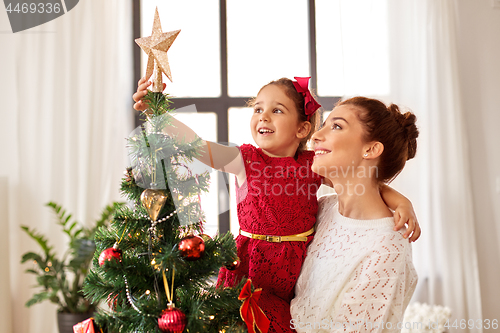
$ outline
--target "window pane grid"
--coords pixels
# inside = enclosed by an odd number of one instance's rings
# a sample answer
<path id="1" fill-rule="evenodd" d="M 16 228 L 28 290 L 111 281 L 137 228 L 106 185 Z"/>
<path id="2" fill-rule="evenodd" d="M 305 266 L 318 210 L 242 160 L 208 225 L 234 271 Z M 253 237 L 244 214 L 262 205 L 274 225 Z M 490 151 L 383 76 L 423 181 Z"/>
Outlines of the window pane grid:
<path id="1" fill-rule="evenodd" d="M 299 0 L 257 0 L 251 1 L 227 0 L 227 38 L 228 70 L 228 96 L 255 96 L 261 87 L 271 81 L 282 77 L 309 76 L 309 59 L 307 1 Z"/>
<path id="2" fill-rule="evenodd" d="M 213 123 L 205 122 L 204 127 L 212 126 L 212 130 L 221 141 L 227 141 L 237 144 L 249 143 L 254 144 L 249 128 L 249 118 L 252 110 L 244 107 L 250 96 L 255 96 L 261 87 L 271 81 L 282 77 L 313 76 L 309 86 L 317 87 L 318 99 L 326 111 L 330 110 L 337 98 L 322 96 L 332 91 L 321 87 L 325 80 L 316 82 L 316 63 L 310 56 L 316 57 L 315 46 L 310 46 L 309 40 L 316 41 L 315 29 L 310 27 L 317 19 L 318 9 L 314 10 L 316 1 L 312 0 L 277 0 L 272 2 L 260 0 L 261 5 L 233 0 L 193 0 L 188 3 L 171 0 L 141 0 L 141 18 L 133 22 L 140 22 L 142 30 L 140 37 L 149 36 L 151 31 L 154 7 L 158 6 L 164 32 L 178 29 L 182 30 L 168 54 L 174 83 L 166 82 L 168 86 L 166 91 L 173 97 L 173 107 L 177 109 L 195 103 L 199 114 L 210 113 L 215 117 Z M 226 232 L 228 228 L 236 234 L 238 230 L 234 192 L 234 177 L 230 177 L 231 209 L 231 224 L 227 213 L 219 215 L 220 232 Z M 202 206 L 207 216 L 207 223 L 217 221 L 217 215 L 210 211 L 213 207 L 230 205 L 226 203 L 213 204 L 210 200 L 227 200 L 218 196 L 216 190 L 210 189 L 210 198 L 202 198 Z M 212 186 L 217 186 L 218 181 L 216 172 L 212 172 Z M 210 140 L 212 136 L 199 133 L 205 139 Z M 141 50 L 142 61 L 146 62 L 146 57 Z M 211 228 L 208 232 L 213 233 L 215 224 Z M 190 119 L 185 121 L 193 127 Z"/>
<path id="3" fill-rule="evenodd" d="M 194 0 L 188 1 L 166 0 L 141 0 L 141 7 L 142 16 L 141 23 L 141 36 L 150 36 L 153 23 L 155 8 L 158 8 L 163 32 L 182 30 L 169 50 L 168 55 L 173 81 L 171 83 L 164 75 L 164 81 L 168 86 L 166 91 L 173 96 L 182 97 L 221 97 L 220 37 L 219 6 L 219 0 Z M 145 73 L 147 55 L 141 51 L 141 73 Z"/>

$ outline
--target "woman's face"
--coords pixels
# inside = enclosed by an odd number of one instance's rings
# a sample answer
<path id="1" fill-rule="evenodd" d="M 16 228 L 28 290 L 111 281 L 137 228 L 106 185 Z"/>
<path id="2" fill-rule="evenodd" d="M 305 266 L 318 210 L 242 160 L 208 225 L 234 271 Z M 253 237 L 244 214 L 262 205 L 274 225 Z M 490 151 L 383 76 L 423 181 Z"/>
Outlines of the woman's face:
<path id="1" fill-rule="evenodd" d="M 363 156 L 367 146 L 363 139 L 364 131 L 362 124 L 358 117 L 359 108 L 352 105 L 342 105 L 333 109 L 320 130 L 313 134 L 312 138 L 314 143 L 315 155 L 312 170 L 318 174 L 332 180 L 340 178 L 354 178 L 358 173 L 360 164 L 363 160 Z"/>

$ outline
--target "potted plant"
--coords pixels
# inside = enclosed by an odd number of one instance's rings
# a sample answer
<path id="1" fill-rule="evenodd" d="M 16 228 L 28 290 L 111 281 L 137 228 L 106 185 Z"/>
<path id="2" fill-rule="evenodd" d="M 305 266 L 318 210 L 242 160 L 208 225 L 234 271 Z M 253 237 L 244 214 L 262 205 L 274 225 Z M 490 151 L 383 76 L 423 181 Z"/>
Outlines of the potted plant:
<path id="1" fill-rule="evenodd" d="M 72 216 L 55 203 L 51 202 L 46 205 L 52 208 L 57 217 L 57 223 L 62 227 L 62 231 L 69 236 L 69 248 L 62 256 L 58 256 L 44 235 L 38 233 L 35 229 L 31 229 L 26 226 L 20 226 L 30 237 L 38 243 L 43 253 L 28 252 L 23 254 L 21 263 L 33 261 L 33 267 L 25 271 L 36 275 L 37 286 L 43 289 L 34 295 L 25 305 L 29 307 L 37 303 L 47 300 L 58 305 L 58 324 L 60 333 L 73 333 L 73 325 L 91 317 L 96 305 L 85 299 L 82 290 L 82 283 L 88 271 L 95 249 L 94 236 L 97 228 L 108 223 L 117 209 L 124 205 L 123 203 L 113 203 L 104 209 L 99 220 L 91 227 L 83 227 L 77 222 L 72 220 Z"/>

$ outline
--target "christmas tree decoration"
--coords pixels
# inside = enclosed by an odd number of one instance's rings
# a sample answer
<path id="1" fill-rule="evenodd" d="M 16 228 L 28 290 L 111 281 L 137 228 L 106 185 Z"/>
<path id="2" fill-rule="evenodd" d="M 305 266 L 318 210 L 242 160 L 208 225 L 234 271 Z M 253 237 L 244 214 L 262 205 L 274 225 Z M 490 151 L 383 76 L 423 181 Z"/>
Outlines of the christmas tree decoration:
<path id="1" fill-rule="evenodd" d="M 263 289 L 257 289 L 252 292 L 252 286 L 251 279 L 248 279 L 241 291 L 239 299 L 244 301 L 240 309 L 241 316 L 243 319 L 247 327 L 249 333 L 257 333 L 255 332 L 267 333 L 270 325 L 270 322 L 262 310 L 258 305 L 258 300 Z"/>
<path id="2" fill-rule="evenodd" d="M 177 214 L 177 210 L 175 210 L 168 215 L 158 220 L 154 221 L 151 225 L 149 229 L 149 231 L 155 233 L 156 227 L 157 224 L 165 221 L 169 219 L 175 215 Z"/>
<path id="3" fill-rule="evenodd" d="M 201 234 L 200 236 L 204 241 L 205 242 L 211 241 L 212 239 L 209 235 L 205 234 Z M 204 222 L 202 221 L 200 221 L 200 224 Z"/>
<path id="4" fill-rule="evenodd" d="M 171 82 L 172 80 L 167 54 L 167 52 L 180 32 L 180 30 L 164 33 L 162 31 L 158 10 L 156 8 L 155 13 L 153 27 L 151 36 L 136 39 L 135 41 L 148 56 L 147 68 L 146 73 L 146 77 L 150 77 L 153 72 L 156 63 Z M 153 90 L 157 92 L 162 90 Z"/>
<path id="5" fill-rule="evenodd" d="M 226 269 L 230 270 L 231 271 L 236 270 L 238 267 L 239 269 L 240 263 L 239 259 L 237 259 L 225 265 Z"/>
<path id="6" fill-rule="evenodd" d="M 151 264 L 155 270 L 160 270 L 161 267 L 160 266 L 157 262 L 155 258 L 154 257 L 151 261 Z"/>
<path id="7" fill-rule="evenodd" d="M 102 251 L 99 257 L 99 266 L 102 266 L 107 262 L 114 260 L 118 262 L 121 262 L 121 258 L 122 252 L 119 248 L 118 242 L 116 242 L 113 246 L 113 247 L 105 249 L 106 250 Z"/>
<path id="8" fill-rule="evenodd" d="M 203 255 L 205 251 L 205 243 L 202 237 L 193 235 L 188 235 L 182 239 L 179 243 L 179 250 L 182 257 L 189 261 L 194 261 L 200 259 Z"/>
<path id="9" fill-rule="evenodd" d="M 131 294 L 129 285 L 126 276 L 123 276 L 123 279 L 125 283 L 126 289 L 126 296 L 128 301 L 130 305 L 138 314 L 149 317 L 154 317 L 154 315 L 148 313 L 144 313 L 136 304 Z"/>
<path id="10" fill-rule="evenodd" d="M 168 302 L 167 309 L 163 310 L 161 315 L 158 319 L 158 325 L 161 331 L 167 333 L 182 333 L 187 323 L 185 314 L 180 310 L 176 308 L 173 302 L 174 284 L 175 273 L 175 269 L 172 269 L 172 282 L 171 287 L 169 287 L 165 272 L 162 272 L 165 290 Z"/>
<path id="11" fill-rule="evenodd" d="M 181 333 L 185 330 L 187 320 L 185 314 L 180 310 L 174 307 L 173 304 L 169 304 L 167 309 L 164 310 L 161 315 L 158 319 L 158 324 L 159 328 L 162 332 L 169 333 Z"/>
<path id="12" fill-rule="evenodd" d="M 167 194 L 163 190 L 146 189 L 142 193 L 140 198 L 143 206 L 146 210 L 148 214 L 152 221 L 156 221 L 160 212 L 164 205 L 167 199 Z"/>
<path id="13" fill-rule="evenodd" d="M 110 293 L 107 298 L 107 304 L 111 311 L 115 311 L 115 310 L 117 306 L 118 300 L 118 296 L 117 294 L 113 295 L 114 294 Z"/>
<path id="14" fill-rule="evenodd" d="M 133 169 L 130 167 L 128 167 L 124 173 L 125 178 L 127 182 L 131 182 L 134 178 L 133 173 Z"/>
<path id="15" fill-rule="evenodd" d="M 73 326 L 73 330 L 74 332 L 83 333 L 102 333 L 102 330 L 97 330 L 95 327 L 93 318 L 89 318 L 84 321 L 77 324 Z"/>

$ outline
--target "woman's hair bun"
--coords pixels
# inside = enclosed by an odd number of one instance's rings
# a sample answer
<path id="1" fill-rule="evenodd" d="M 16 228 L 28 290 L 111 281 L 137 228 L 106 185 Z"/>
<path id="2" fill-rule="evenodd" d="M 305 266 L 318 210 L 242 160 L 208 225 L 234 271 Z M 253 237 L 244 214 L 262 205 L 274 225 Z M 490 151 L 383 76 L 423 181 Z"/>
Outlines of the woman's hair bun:
<path id="1" fill-rule="evenodd" d="M 419 133 L 416 124 L 416 116 L 410 111 L 405 109 L 403 114 L 397 105 L 393 104 L 388 106 L 380 100 L 359 96 L 338 103 L 337 106 L 348 105 L 357 107 L 357 115 L 364 129 L 363 141 L 368 142 L 379 142 L 383 144 L 384 148 L 377 163 L 377 180 L 386 183 L 394 179 L 401 171 L 404 168 L 406 161 L 414 157 L 417 149 L 417 138 Z"/>
<path id="2" fill-rule="evenodd" d="M 408 111 L 402 114 L 399 108 L 396 104 L 391 104 L 388 109 L 402 128 L 404 132 L 408 147 L 407 160 L 414 158 L 416 153 L 417 147 L 417 139 L 419 132 L 416 126 L 416 117 L 413 113 Z"/>

